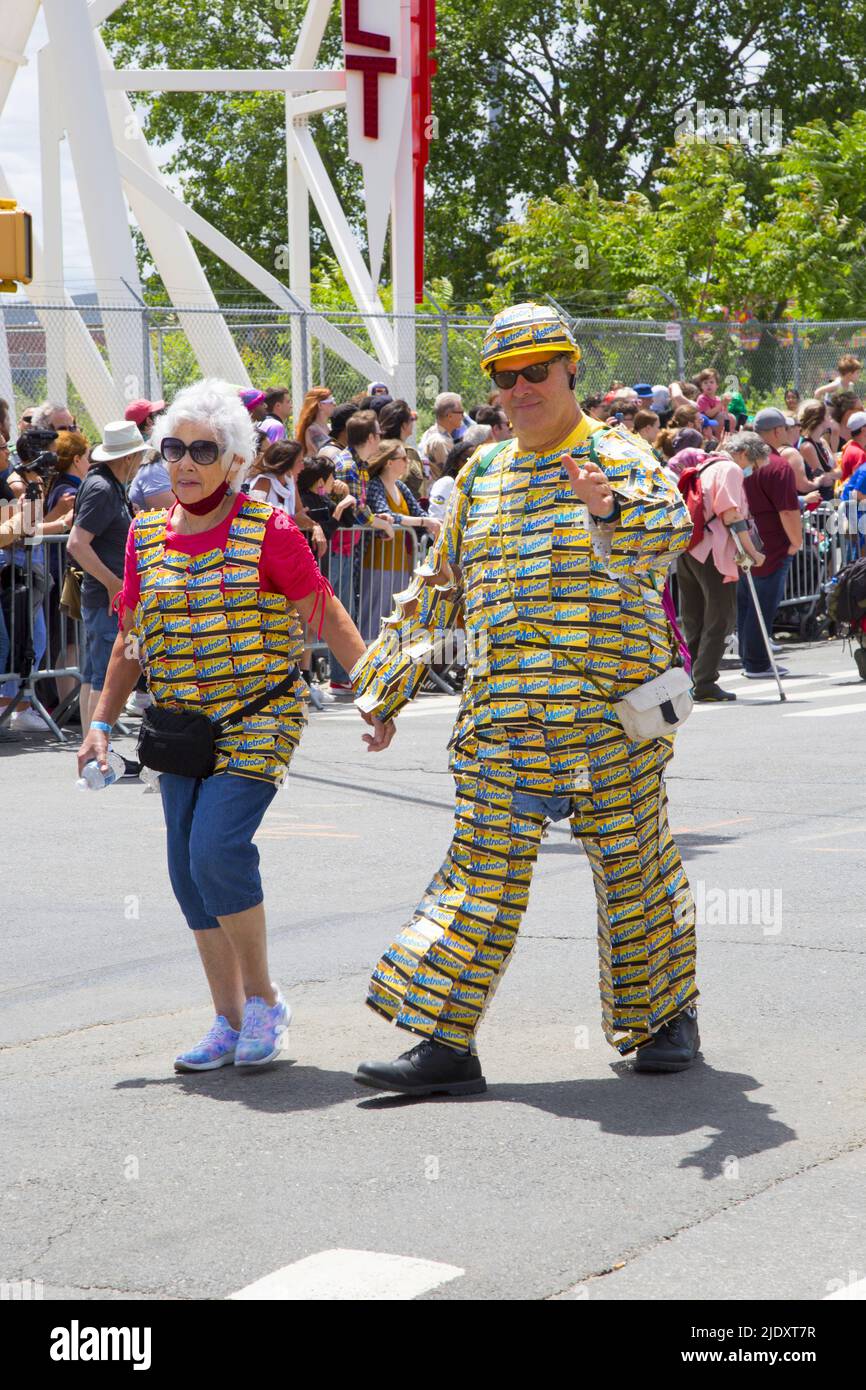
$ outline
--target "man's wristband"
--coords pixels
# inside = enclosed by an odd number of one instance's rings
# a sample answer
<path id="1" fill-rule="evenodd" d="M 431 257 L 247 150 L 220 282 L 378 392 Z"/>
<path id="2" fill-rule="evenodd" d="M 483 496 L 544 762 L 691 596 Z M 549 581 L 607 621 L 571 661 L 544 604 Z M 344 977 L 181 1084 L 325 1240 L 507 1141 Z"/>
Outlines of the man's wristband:
<path id="1" fill-rule="evenodd" d="M 103 721 L 92 720 L 89 726 L 91 730 L 95 729 L 106 733 L 106 734 L 110 734 L 113 726 Z"/>

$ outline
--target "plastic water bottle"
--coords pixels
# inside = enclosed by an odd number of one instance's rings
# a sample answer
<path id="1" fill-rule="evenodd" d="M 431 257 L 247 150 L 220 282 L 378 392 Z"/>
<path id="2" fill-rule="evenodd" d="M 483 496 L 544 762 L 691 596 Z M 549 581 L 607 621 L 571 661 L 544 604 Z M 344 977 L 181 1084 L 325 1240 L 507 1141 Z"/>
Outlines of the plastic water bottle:
<path id="1" fill-rule="evenodd" d="M 144 766 L 143 765 L 139 775 L 139 779 L 144 785 L 144 790 L 145 794 L 160 793 L 159 782 L 162 773 Z"/>
<path id="2" fill-rule="evenodd" d="M 83 767 L 81 777 L 76 781 L 76 785 L 79 789 L 88 790 L 99 790 L 111 785 L 124 775 L 125 765 L 122 757 L 110 748 L 107 755 L 108 769 L 107 773 L 102 772 L 97 761 L 93 758 Z"/>

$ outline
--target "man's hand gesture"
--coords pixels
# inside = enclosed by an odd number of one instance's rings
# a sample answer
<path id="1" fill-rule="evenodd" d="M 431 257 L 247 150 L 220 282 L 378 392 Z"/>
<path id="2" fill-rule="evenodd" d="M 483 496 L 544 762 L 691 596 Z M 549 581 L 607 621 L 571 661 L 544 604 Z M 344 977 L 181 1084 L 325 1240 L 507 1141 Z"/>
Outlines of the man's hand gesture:
<path id="1" fill-rule="evenodd" d="M 603 518 L 610 514 L 614 505 L 613 493 L 604 471 L 595 463 L 590 460 L 581 462 L 568 455 L 562 455 L 560 460 L 569 477 L 572 490 L 579 500 L 585 503 L 592 516 Z"/>

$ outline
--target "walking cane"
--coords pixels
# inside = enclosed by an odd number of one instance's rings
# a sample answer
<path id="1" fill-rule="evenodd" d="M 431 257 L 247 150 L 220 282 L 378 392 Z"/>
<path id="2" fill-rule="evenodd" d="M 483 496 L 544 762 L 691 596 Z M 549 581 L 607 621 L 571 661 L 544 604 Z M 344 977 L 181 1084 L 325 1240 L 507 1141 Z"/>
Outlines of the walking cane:
<path id="1" fill-rule="evenodd" d="M 786 696 L 773 654 L 771 644 L 759 603 L 757 594 L 751 574 L 752 560 L 743 547 L 739 534 L 735 531 L 731 531 L 739 554 L 737 564 L 741 568 L 749 589 L 755 612 L 767 653 L 768 659 L 776 681 L 781 702 L 786 702 Z"/>

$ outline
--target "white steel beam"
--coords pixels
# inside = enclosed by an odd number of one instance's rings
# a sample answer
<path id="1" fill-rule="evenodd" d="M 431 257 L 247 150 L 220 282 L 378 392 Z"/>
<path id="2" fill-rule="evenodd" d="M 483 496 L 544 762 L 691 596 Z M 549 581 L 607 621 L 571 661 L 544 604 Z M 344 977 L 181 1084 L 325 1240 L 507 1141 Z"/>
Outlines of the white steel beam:
<path id="1" fill-rule="evenodd" d="M 57 76 L 51 45 L 46 45 L 37 56 L 41 165 L 43 254 L 41 264 L 41 274 L 44 285 L 53 287 L 51 302 L 64 304 L 63 230 L 60 157 L 60 143 L 63 133 L 57 90 Z M 51 400 L 64 401 L 67 393 L 66 350 L 65 329 L 71 315 L 66 308 L 45 310 L 46 397 Z"/>
<path id="2" fill-rule="evenodd" d="M 113 69 L 104 74 L 103 81 L 106 88 L 130 91 L 235 91 L 239 92 L 256 91 L 336 91 L 345 89 L 346 76 L 344 71 L 324 69 L 297 70 L 285 69 L 250 70 L 186 69 L 179 70 L 163 69 L 143 70 Z"/>
<path id="3" fill-rule="evenodd" d="M 308 305 L 301 305 L 284 285 L 203 218 L 174 195 L 157 179 L 150 176 L 121 151 L 116 151 L 122 178 L 127 185 L 135 186 L 169 217 L 173 217 L 195 238 L 205 245 L 277 306 L 289 310 L 303 308 L 310 312 Z M 318 336 L 362 373 L 381 370 L 378 363 L 330 323 L 322 327 Z"/>
<path id="4" fill-rule="evenodd" d="M 76 72 L 76 84 L 60 83 L 57 88 L 69 141 L 95 277 L 101 299 L 120 305 L 141 294 L 136 261 L 108 118 L 86 0 L 43 0 L 43 10 L 51 43 L 67 69 Z M 140 389 L 145 373 L 140 314 L 116 312 L 105 314 L 105 331 L 112 371 L 122 398 L 137 382 Z"/>
<path id="5" fill-rule="evenodd" d="M 297 154 L 294 123 L 290 113 L 291 99 L 286 96 L 285 132 L 287 170 L 287 224 L 289 259 L 289 282 L 293 294 L 305 304 L 311 301 L 311 279 L 309 205 L 309 194 Z M 310 384 L 311 368 L 310 340 L 299 319 L 292 318 L 292 395 L 296 414 L 304 393 Z"/>
<path id="6" fill-rule="evenodd" d="M 128 182 L 125 186 L 130 206 L 172 303 L 177 307 L 180 321 L 203 375 L 214 375 L 239 384 L 249 384 L 248 373 L 222 314 L 183 313 L 183 305 L 219 307 L 187 233 L 173 216 L 166 217 L 137 187 Z M 153 178 L 162 182 L 162 174 L 138 125 L 138 120 L 127 94 L 122 91 L 106 92 L 106 101 L 115 147 L 122 149 L 129 159 Z M 95 36 L 98 61 L 103 70 L 111 68 L 112 60 L 99 34 Z"/>
<path id="7" fill-rule="evenodd" d="M 311 93 L 300 96 L 294 96 L 287 94 L 286 100 L 288 109 L 292 118 L 306 118 L 320 114 L 327 110 L 346 105 L 346 91 L 329 93 Z"/>
<path id="8" fill-rule="evenodd" d="M 291 62 L 291 68 L 312 67 L 316 60 L 333 5 L 333 0 L 309 0 L 298 36 Z"/>
<path id="9" fill-rule="evenodd" d="M 413 133 L 411 119 L 408 112 L 402 128 L 391 199 L 391 259 L 395 349 L 395 394 L 399 397 L 414 402 L 416 387 L 415 372 L 414 227 Z M 400 0 L 401 41 L 398 72 L 411 81 L 411 0 Z"/>
<path id="10" fill-rule="evenodd" d="M 91 24 L 95 27 L 107 20 L 112 14 L 124 4 L 126 0 L 91 0 L 88 11 Z"/>
<path id="11" fill-rule="evenodd" d="M 394 340 L 379 296 L 333 188 L 322 160 L 308 129 L 300 124 L 295 129 L 297 157 L 318 212 L 336 254 L 350 290 L 364 318 L 372 343 L 387 373 L 393 373 L 395 362 Z"/>
<path id="12" fill-rule="evenodd" d="M 0 0 L 0 33 L 3 39 L 3 47 L 0 53 L 0 113 L 4 107 L 13 81 L 20 67 L 26 65 L 27 60 L 24 54 L 39 8 L 40 0 Z"/>

